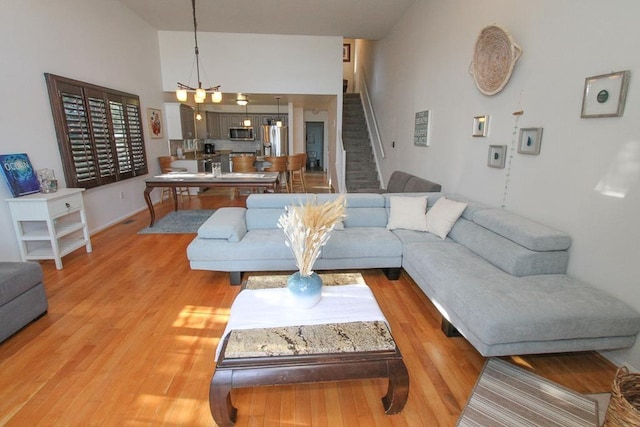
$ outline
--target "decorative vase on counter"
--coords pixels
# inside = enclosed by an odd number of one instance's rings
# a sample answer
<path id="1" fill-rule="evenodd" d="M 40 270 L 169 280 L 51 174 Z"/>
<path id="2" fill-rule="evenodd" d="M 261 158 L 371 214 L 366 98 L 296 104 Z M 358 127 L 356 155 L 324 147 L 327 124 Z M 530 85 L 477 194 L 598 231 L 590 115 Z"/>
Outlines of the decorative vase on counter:
<path id="1" fill-rule="evenodd" d="M 298 271 L 291 275 L 287 281 L 287 288 L 296 308 L 310 308 L 316 305 L 320 301 L 322 294 L 322 278 L 317 273 L 313 272 L 307 276 L 303 275 Z"/>

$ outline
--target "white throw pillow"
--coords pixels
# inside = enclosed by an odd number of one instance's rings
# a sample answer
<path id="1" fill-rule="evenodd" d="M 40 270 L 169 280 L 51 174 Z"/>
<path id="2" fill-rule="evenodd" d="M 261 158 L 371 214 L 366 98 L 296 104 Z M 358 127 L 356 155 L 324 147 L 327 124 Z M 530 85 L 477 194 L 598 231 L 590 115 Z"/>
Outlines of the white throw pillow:
<path id="1" fill-rule="evenodd" d="M 445 239 L 452 228 L 467 206 L 467 203 L 454 201 L 441 197 L 428 211 L 426 216 L 427 220 L 427 227 L 429 232 L 438 236 L 442 239 Z"/>
<path id="2" fill-rule="evenodd" d="M 390 196 L 390 212 L 387 229 L 392 230 L 401 228 L 402 229 L 421 231 L 427 231 L 427 220 L 426 215 L 427 197 L 412 197 Z"/>

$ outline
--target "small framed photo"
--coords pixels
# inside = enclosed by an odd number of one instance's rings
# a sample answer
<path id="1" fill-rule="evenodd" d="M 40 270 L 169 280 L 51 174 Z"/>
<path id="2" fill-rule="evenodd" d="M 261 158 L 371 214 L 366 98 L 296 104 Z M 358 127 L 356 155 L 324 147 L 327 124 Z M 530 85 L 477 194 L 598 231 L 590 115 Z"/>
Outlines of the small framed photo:
<path id="1" fill-rule="evenodd" d="M 540 153 L 541 140 L 542 134 L 542 128 L 520 128 L 518 149 L 518 153 L 524 154 L 537 155 Z"/>
<path id="2" fill-rule="evenodd" d="M 160 109 L 147 108 L 147 121 L 150 132 L 151 138 L 157 139 L 159 138 L 163 138 L 164 134 L 164 128 L 162 120 L 162 114 Z"/>
<path id="3" fill-rule="evenodd" d="M 473 137 L 486 137 L 488 132 L 489 116 L 485 115 L 483 116 L 478 116 L 474 117 L 473 129 L 472 134 Z"/>
<path id="4" fill-rule="evenodd" d="M 350 62 L 351 60 L 351 44 L 347 43 L 344 43 L 343 46 L 343 62 Z"/>
<path id="5" fill-rule="evenodd" d="M 581 117 L 586 118 L 613 117 L 619 117 L 623 115 L 630 72 L 631 71 L 627 70 L 597 76 L 589 77 L 585 79 Z"/>
<path id="6" fill-rule="evenodd" d="M 505 166 L 507 146 L 505 145 L 490 145 L 488 153 L 488 166 L 495 168 L 504 168 Z"/>

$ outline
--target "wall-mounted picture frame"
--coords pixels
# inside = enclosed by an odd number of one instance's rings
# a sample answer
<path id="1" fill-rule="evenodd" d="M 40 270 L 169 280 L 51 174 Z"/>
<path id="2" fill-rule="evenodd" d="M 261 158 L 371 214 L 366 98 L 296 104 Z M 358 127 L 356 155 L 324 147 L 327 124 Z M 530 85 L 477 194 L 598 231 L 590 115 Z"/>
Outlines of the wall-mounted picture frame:
<path id="1" fill-rule="evenodd" d="M 540 153 L 541 141 L 543 128 L 521 128 L 520 130 L 518 148 L 518 153 L 532 155 L 539 155 Z"/>
<path id="2" fill-rule="evenodd" d="M 581 118 L 621 117 L 623 115 L 630 73 L 628 70 L 585 78 Z"/>
<path id="3" fill-rule="evenodd" d="M 507 145 L 490 145 L 488 152 L 488 166 L 495 168 L 505 168 Z"/>
<path id="4" fill-rule="evenodd" d="M 161 110 L 152 108 L 147 108 L 147 121 L 151 137 L 154 139 L 163 138 L 164 134 L 164 128 L 162 118 L 162 114 Z"/>
<path id="5" fill-rule="evenodd" d="M 483 116 L 475 116 L 474 118 L 472 136 L 475 137 L 486 137 L 488 133 L 489 118 L 488 114 Z"/>
<path id="6" fill-rule="evenodd" d="M 426 110 L 424 111 L 416 112 L 415 117 L 414 140 L 414 146 L 421 146 L 425 147 L 429 146 L 430 141 L 429 139 L 431 120 L 431 110 Z"/>
<path id="7" fill-rule="evenodd" d="M 344 44 L 343 45 L 343 62 L 350 62 L 351 60 L 351 45 L 352 44 L 346 43 Z"/>

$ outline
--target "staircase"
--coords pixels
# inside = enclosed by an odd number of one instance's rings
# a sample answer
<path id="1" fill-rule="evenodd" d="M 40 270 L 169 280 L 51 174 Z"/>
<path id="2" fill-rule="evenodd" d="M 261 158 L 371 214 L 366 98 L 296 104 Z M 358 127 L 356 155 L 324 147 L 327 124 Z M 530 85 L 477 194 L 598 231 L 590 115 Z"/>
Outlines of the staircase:
<path id="1" fill-rule="evenodd" d="M 344 94 L 343 101 L 343 129 L 342 136 L 344 148 L 346 152 L 345 176 L 347 192 L 361 192 L 376 191 L 380 189 L 380 185 L 366 122 L 360 96 L 359 94 Z"/>

